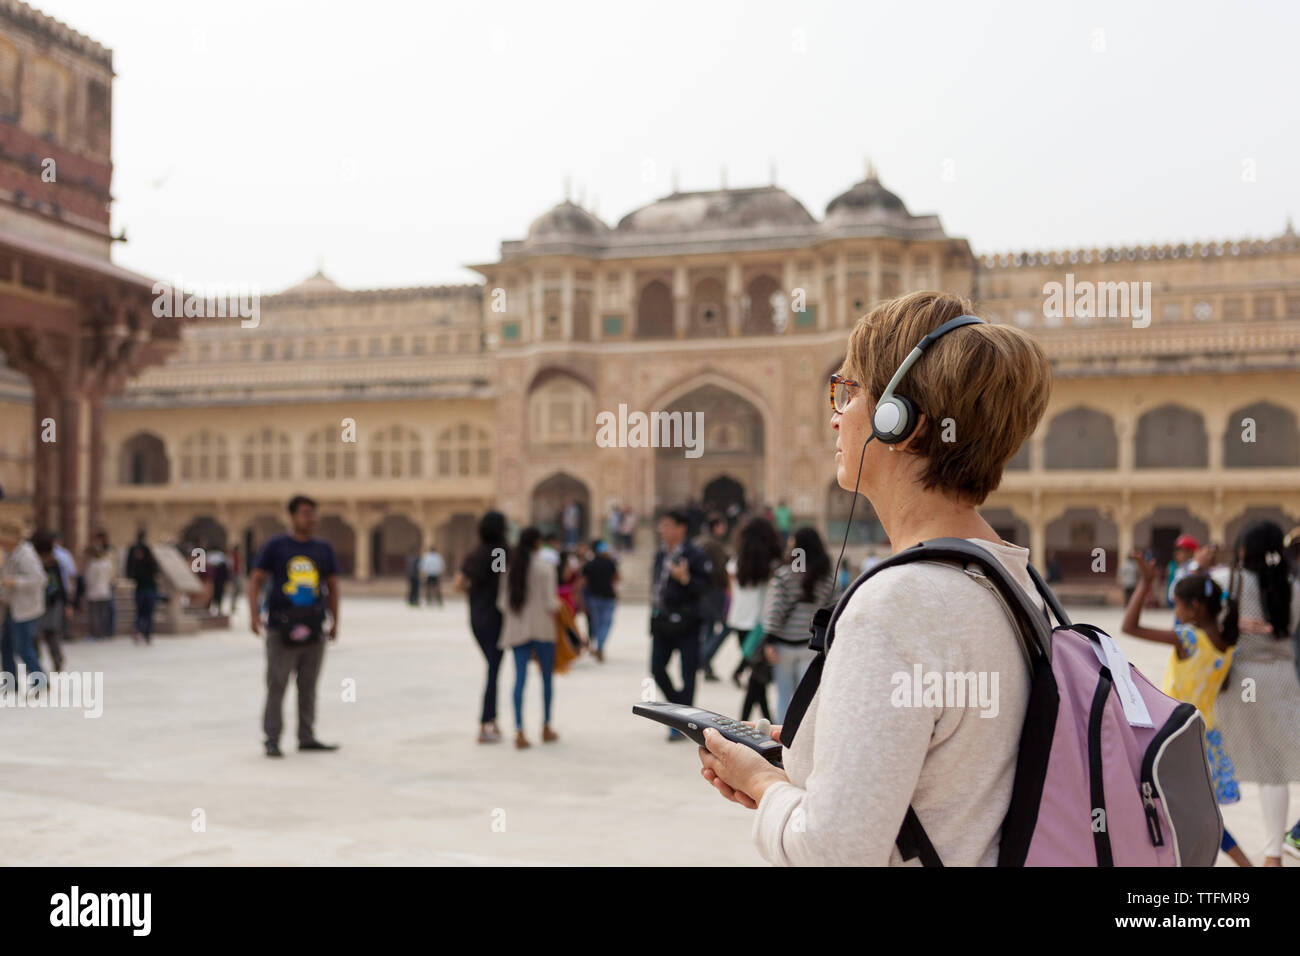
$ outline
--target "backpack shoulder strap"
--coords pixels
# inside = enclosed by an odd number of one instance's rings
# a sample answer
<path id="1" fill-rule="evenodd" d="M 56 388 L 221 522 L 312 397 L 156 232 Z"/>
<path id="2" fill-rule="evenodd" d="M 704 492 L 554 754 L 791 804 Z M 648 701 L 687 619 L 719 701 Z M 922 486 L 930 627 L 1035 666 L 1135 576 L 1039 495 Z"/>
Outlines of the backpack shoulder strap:
<path id="1" fill-rule="evenodd" d="M 1031 673 L 1039 666 L 1050 666 L 1051 634 L 1049 610 L 1063 626 L 1070 623 L 1062 607 L 1032 565 L 1028 568 L 1031 579 L 1044 602 L 1044 610 L 1037 608 L 999 560 L 983 547 L 960 538 L 939 538 L 923 542 L 889 557 L 858 577 L 832 607 L 822 608 L 814 615 L 810 645 L 817 653 L 791 699 L 783 724 L 781 737 L 783 746 L 790 747 L 803 717 L 819 685 L 826 655 L 834 639 L 836 622 L 853 593 L 872 576 L 888 568 L 920 561 L 954 564 L 964 570 L 974 564 L 1000 600 L 1018 636 Z M 895 842 L 904 861 L 919 857 L 924 867 L 942 866 L 942 862 L 913 807 L 909 806 Z"/>

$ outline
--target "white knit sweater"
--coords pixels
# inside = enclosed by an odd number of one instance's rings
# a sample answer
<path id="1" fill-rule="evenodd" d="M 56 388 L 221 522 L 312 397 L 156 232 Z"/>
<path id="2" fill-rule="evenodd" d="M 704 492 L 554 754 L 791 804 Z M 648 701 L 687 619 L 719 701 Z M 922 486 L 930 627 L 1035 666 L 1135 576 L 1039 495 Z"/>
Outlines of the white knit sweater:
<path id="1" fill-rule="evenodd" d="M 777 865 L 904 865 L 894 841 L 910 802 L 945 865 L 995 865 L 1001 824 L 1009 803 L 1021 731 L 1029 694 L 1028 666 L 1003 607 L 991 593 L 956 567 L 926 562 L 886 569 L 858 588 L 840 616 L 821 682 L 783 763 L 790 781 L 767 788 L 755 816 L 752 835 L 763 858 Z M 1027 572 L 1027 549 L 971 538 L 994 554 L 1041 607 Z M 972 673 L 984 683 L 985 699 L 956 707 L 956 675 Z M 904 698 L 917 687 L 933 686 L 932 672 L 954 689 L 938 702 L 923 695 L 917 705 Z"/>

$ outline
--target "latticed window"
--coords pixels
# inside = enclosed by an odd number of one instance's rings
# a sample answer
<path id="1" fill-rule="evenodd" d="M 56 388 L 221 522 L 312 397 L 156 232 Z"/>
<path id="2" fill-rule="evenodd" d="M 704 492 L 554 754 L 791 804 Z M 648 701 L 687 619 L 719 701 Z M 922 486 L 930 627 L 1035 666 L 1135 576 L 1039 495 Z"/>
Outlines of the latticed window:
<path id="1" fill-rule="evenodd" d="M 228 479 L 227 442 L 223 436 L 204 430 L 183 438 L 181 452 L 181 481 L 224 481 Z"/>
<path id="2" fill-rule="evenodd" d="M 375 477 L 402 478 L 422 476 L 422 449 L 418 434 L 414 431 L 398 425 L 378 432 L 372 437 L 370 445 L 371 475 Z"/>
<path id="3" fill-rule="evenodd" d="M 244 480 L 270 480 L 275 479 L 286 480 L 291 477 L 291 455 L 289 437 L 285 434 L 264 428 L 245 437 L 242 449 L 242 476 Z"/>
<path id="4" fill-rule="evenodd" d="M 304 462 L 304 477 L 332 479 L 340 478 L 351 479 L 357 476 L 357 457 L 355 443 L 343 441 L 341 430 L 334 426 L 326 426 L 309 435 L 306 444 Z"/>
<path id="5" fill-rule="evenodd" d="M 489 474 L 491 469 L 491 446 L 489 433 L 484 429 L 467 424 L 461 424 L 442 431 L 438 436 L 435 459 L 438 477 L 460 477 Z"/>
<path id="6" fill-rule="evenodd" d="M 594 419 L 591 409 L 591 397 L 588 389 L 573 379 L 559 378 L 550 381 L 535 390 L 530 397 L 531 432 L 535 440 L 542 443 L 570 444 L 588 440 L 594 430 Z"/>

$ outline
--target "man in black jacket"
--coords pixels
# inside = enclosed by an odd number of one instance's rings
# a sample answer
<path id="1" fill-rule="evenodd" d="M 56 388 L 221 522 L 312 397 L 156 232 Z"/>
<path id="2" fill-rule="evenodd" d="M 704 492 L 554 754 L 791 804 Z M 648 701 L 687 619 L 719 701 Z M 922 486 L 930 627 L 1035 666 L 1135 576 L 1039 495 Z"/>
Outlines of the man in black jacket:
<path id="1" fill-rule="evenodd" d="M 707 555 L 687 539 L 689 521 L 685 511 L 675 509 L 664 512 L 656 526 L 663 545 L 655 559 L 651 597 L 652 605 L 650 627 L 652 639 L 651 671 L 667 702 L 692 705 L 700 648 L 700 599 L 710 587 L 712 565 Z M 680 690 L 674 687 L 667 669 L 674 650 L 679 654 L 683 685 Z M 669 741 L 686 739 L 681 733 L 671 729 Z"/>

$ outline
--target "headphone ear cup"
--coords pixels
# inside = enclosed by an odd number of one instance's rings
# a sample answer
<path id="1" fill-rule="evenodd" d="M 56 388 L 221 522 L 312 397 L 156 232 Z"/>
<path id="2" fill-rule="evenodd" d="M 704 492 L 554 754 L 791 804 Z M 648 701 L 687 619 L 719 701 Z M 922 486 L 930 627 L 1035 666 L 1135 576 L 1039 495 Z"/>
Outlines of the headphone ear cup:
<path id="1" fill-rule="evenodd" d="M 877 439 L 887 444 L 895 444 L 906 440 L 915 428 L 917 417 L 915 406 L 904 396 L 895 394 L 886 402 L 878 406 L 876 411 L 878 416 L 882 408 L 887 408 L 892 404 L 897 411 L 892 413 L 886 412 L 886 422 L 872 421 Z M 890 427 L 884 428 L 876 427 L 883 424 Z"/>

